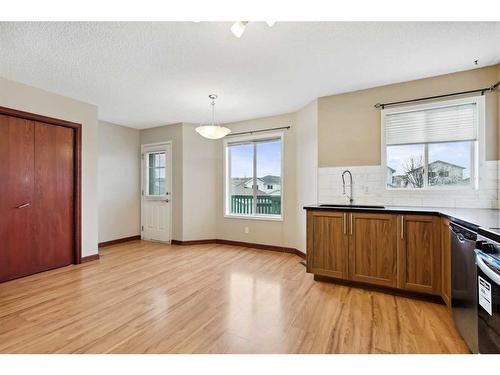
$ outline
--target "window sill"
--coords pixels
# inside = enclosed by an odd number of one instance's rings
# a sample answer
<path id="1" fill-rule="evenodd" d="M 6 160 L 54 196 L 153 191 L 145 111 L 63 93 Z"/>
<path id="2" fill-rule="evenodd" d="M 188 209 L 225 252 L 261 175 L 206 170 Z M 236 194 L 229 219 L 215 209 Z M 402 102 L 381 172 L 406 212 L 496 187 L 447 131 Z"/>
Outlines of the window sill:
<path id="1" fill-rule="evenodd" d="M 268 221 L 275 221 L 282 222 L 284 217 L 280 216 L 273 216 L 245 215 L 240 215 L 224 214 L 224 218 L 235 219 L 255 220 Z"/>

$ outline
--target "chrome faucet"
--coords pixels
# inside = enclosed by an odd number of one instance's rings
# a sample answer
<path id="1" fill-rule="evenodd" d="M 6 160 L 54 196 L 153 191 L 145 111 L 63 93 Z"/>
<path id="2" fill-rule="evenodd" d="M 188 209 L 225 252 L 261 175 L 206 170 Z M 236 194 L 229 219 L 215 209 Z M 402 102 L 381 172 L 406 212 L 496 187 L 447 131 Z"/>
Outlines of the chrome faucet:
<path id="1" fill-rule="evenodd" d="M 345 170 L 342 174 L 343 194 L 347 196 L 349 200 L 349 203 L 352 204 L 353 202 L 353 196 L 352 191 L 353 193 L 353 186 L 352 188 L 353 182 L 352 174 L 349 170 Z M 346 187 L 345 178 L 345 174 L 349 174 L 350 180 L 350 182 L 348 186 L 350 190 L 350 194 L 346 194 Z"/>

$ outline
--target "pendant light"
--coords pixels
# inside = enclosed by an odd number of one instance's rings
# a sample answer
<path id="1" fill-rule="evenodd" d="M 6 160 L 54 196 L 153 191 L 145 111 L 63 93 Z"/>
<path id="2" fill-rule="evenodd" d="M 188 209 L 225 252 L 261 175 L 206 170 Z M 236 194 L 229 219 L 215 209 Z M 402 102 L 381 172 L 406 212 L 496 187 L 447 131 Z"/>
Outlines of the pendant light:
<path id="1" fill-rule="evenodd" d="M 225 127 L 220 126 L 216 121 L 215 114 L 215 99 L 217 99 L 217 95 L 211 93 L 208 97 L 211 99 L 212 119 L 210 123 L 206 125 L 202 124 L 196 128 L 196 131 L 202 136 L 209 139 L 219 139 L 224 137 L 232 131 Z"/>

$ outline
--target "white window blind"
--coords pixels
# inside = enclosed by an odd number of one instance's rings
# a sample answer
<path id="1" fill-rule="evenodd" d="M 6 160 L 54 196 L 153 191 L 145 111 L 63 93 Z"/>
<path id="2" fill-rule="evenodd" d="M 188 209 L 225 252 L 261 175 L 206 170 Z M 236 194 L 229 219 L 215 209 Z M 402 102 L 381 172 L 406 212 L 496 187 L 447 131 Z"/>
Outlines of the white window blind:
<path id="1" fill-rule="evenodd" d="M 448 142 L 457 141 L 473 141 L 477 139 L 477 107 L 476 103 L 463 104 L 432 108 L 420 110 L 414 110 L 405 112 L 387 113 L 385 120 L 385 137 L 386 145 L 397 145 L 423 143 Z"/>

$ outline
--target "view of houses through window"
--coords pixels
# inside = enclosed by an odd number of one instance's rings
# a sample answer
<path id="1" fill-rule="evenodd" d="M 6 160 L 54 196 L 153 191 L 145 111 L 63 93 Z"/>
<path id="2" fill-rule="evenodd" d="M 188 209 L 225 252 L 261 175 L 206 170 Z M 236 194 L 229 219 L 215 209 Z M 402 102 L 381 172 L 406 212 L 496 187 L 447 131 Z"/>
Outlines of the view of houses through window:
<path id="1" fill-rule="evenodd" d="M 449 142 L 445 143 L 387 146 L 387 167 L 386 176 L 387 186 L 391 188 L 420 188 L 438 186 L 468 186 L 471 182 L 471 174 L 472 142 Z"/>
<path id="2" fill-rule="evenodd" d="M 281 200 L 282 182 L 282 138 L 273 138 L 230 144 L 226 145 L 227 169 L 226 184 L 227 182 L 226 214 L 233 215 L 266 216 L 281 216 L 282 210 Z"/>

